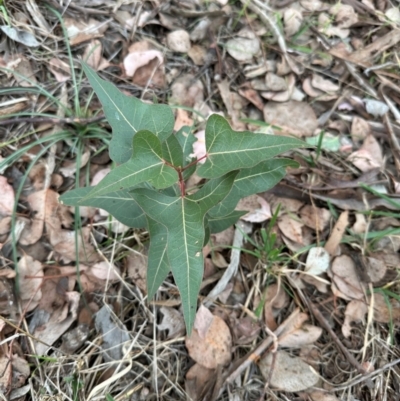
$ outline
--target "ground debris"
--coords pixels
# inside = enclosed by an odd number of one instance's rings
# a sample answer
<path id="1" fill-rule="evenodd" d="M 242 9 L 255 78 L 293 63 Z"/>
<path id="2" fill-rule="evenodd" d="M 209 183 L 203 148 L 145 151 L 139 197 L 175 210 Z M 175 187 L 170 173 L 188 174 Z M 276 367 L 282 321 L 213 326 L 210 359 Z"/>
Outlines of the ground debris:
<path id="1" fill-rule="evenodd" d="M 0 110 L 0 393 L 15 399 L 58 397 L 74 400 L 110 399 L 212 400 L 293 399 L 336 401 L 345 393 L 354 400 L 376 400 L 384 389 L 387 400 L 396 399 L 397 327 L 400 321 L 399 282 L 400 136 L 400 110 L 398 59 L 400 13 L 394 2 L 362 0 L 218 1 L 108 2 L 103 0 L 51 2 L 56 14 L 38 1 L 4 3 L 0 65 L 1 98 Z M 116 166 L 107 153 L 112 134 L 97 98 L 80 68 L 82 60 L 125 93 L 150 103 L 172 105 L 175 118 L 174 131 L 194 132 L 196 140 L 190 157 L 206 155 L 205 120 L 214 113 L 227 117 L 233 129 L 267 135 L 296 136 L 311 146 L 283 155 L 299 164 L 288 167 L 286 179 L 272 189 L 241 200 L 235 209 L 248 211 L 237 225 L 211 236 L 204 249 L 205 269 L 193 335 L 186 338 L 181 302 L 173 277 L 168 276 L 152 300 L 147 298 L 148 230 L 125 225 L 98 207 L 69 208 L 57 202 L 59 195 L 76 186 L 94 185 Z M 193 192 L 204 183 L 196 174 L 188 185 Z"/>

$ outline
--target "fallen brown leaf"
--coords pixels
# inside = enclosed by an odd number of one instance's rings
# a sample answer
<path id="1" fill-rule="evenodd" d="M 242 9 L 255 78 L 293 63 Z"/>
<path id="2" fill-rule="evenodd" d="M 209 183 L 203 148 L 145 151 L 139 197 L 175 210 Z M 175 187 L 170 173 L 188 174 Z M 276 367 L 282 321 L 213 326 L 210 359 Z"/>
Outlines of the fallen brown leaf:
<path id="1" fill-rule="evenodd" d="M 231 324 L 232 332 L 234 339 L 234 345 L 240 345 L 249 344 L 255 340 L 258 336 L 261 329 L 261 324 L 248 316 L 238 319 L 236 318 L 231 318 Z"/>
<path id="2" fill-rule="evenodd" d="M 86 41 L 97 38 L 101 37 L 106 30 L 107 30 L 108 24 L 105 24 L 90 17 L 87 21 L 79 20 L 72 18 L 65 18 L 64 22 L 70 42 L 71 46 L 74 46 Z"/>
<path id="3" fill-rule="evenodd" d="M 292 36 L 299 31 L 300 28 L 302 24 L 303 18 L 302 13 L 300 10 L 290 7 L 284 11 L 283 16 L 285 34 L 288 36 Z"/>
<path id="4" fill-rule="evenodd" d="M 191 336 L 186 338 L 185 344 L 192 359 L 209 369 L 214 369 L 221 365 L 225 365 L 231 361 L 231 353 L 232 339 L 230 331 L 225 322 L 219 316 L 214 316 L 203 306 L 198 310 L 196 317 L 193 331 Z"/>
<path id="5" fill-rule="evenodd" d="M 348 218 L 349 212 L 344 210 L 341 214 L 333 229 L 329 238 L 324 247 L 327 252 L 332 256 L 336 253 L 343 236 L 346 228 L 348 225 Z"/>
<path id="6" fill-rule="evenodd" d="M 246 129 L 246 125 L 240 119 L 240 113 L 243 107 L 244 99 L 240 97 L 237 93 L 231 92 L 229 87 L 229 83 L 227 79 L 217 83 L 220 94 L 225 105 L 227 109 L 229 115 L 232 121 L 232 128 L 240 131 Z"/>
<path id="7" fill-rule="evenodd" d="M 207 51 L 203 46 L 197 45 L 192 45 L 188 52 L 188 55 L 192 60 L 194 64 L 200 66 L 205 65 L 210 57 Z"/>
<path id="8" fill-rule="evenodd" d="M 302 227 L 303 229 L 303 223 L 295 218 L 297 217 L 285 214 L 278 218 L 277 224 L 279 228 L 284 235 L 290 240 L 300 244 L 304 245 L 303 234 Z"/>
<path id="9" fill-rule="evenodd" d="M 61 60 L 57 58 L 52 58 L 49 62 L 49 69 L 54 76 L 58 82 L 62 83 L 67 81 L 71 78 L 70 67 L 68 64 Z"/>
<path id="10" fill-rule="evenodd" d="M 174 129 L 175 131 L 179 131 L 182 127 L 186 126 L 191 127 L 193 126 L 193 121 L 194 120 L 189 117 L 189 112 L 183 109 L 179 108 L 176 111 L 176 116 L 175 120 Z"/>
<path id="11" fill-rule="evenodd" d="M 246 28 L 244 28 L 238 33 L 236 38 L 231 39 L 227 41 L 225 46 L 228 52 L 234 59 L 238 61 L 247 62 L 251 61 L 254 56 L 258 53 L 260 49 L 260 45 L 259 40 L 254 33 L 254 32 Z"/>
<path id="12" fill-rule="evenodd" d="M 400 319 L 400 303 L 397 299 L 387 297 L 385 298 L 383 294 L 379 293 L 374 293 L 374 320 L 377 322 L 383 323 L 398 322 Z"/>
<path id="13" fill-rule="evenodd" d="M 268 123 L 281 128 L 283 130 L 276 133 L 280 134 L 290 134 L 298 137 L 311 136 L 313 135 L 318 126 L 317 118 L 312 108 L 307 103 L 290 100 L 290 101 L 283 103 L 278 103 L 271 101 L 266 104 L 264 108 L 264 120 Z"/>
<path id="14" fill-rule="evenodd" d="M 196 400 L 200 400 L 205 391 L 207 391 L 209 386 L 215 381 L 215 369 L 208 369 L 198 363 L 196 363 L 189 369 L 186 375 L 185 388 L 187 392 L 191 399 Z"/>
<path id="15" fill-rule="evenodd" d="M 204 98 L 204 88 L 201 80 L 197 79 L 191 74 L 186 74 L 181 76 L 174 81 L 171 86 L 171 98 L 169 99 L 169 103 L 188 107 L 193 107 L 196 103 L 203 102 Z"/>
<path id="16" fill-rule="evenodd" d="M 361 148 L 351 154 L 348 158 L 353 164 L 363 172 L 367 172 L 383 166 L 383 156 L 381 148 L 378 142 L 373 135 L 369 134 L 366 138 Z"/>
<path id="17" fill-rule="evenodd" d="M 182 313 L 177 310 L 173 308 L 163 306 L 159 309 L 163 316 L 161 323 L 156 325 L 158 330 L 168 330 L 168 339 L 175 338 L 179 337 L 185 333 L 185 324 L 184 319 Z"/>
<path id="18" fill-rule="evenodd" d="M 63 315 L 65 318 L 61 321 L 59 310 L 57 310 L 50 315 L 48 312 L 44 314 L 38 308 L 35 312 L 41 317 L 35 317 L 39 322 L 32 331 L 32 334 L 41 340 L 41 342 L 34 342 L 37 355 L 45 355 L 52 344 L 58 340 L 66 331 L 76 319 L 77 315 L 77 310 L 79 305 L 80 295 L 78 292 L 66 292 L 65 297 L 66 303 L 63 309 Z M 33 322 L 33 319 L 30 323 L 30 329 Z"/>
<path id="19" fill-rule="evenodd" d="M 135 44 L 137 46 L 131 46 L 130 51 L 124 59 L 123 64 L 124 64 L 125 72 L 128 77 L 133 77 L 138 69 L 149 64 L 153 59 L 158 59 L 160 66 L 164 61 L 163 55 L 160 51 L 151 49 L 142 51 L 136 50 L 139 46 Z M 142 45 L 146 48 L 148 46 Z"/>
<path id="20" fill-rule="evenodd" d="M 79 260 L 83 263 L 94 263 L 102 260 L 101 256 L 96 251 L 93 245 L 89 243 L 91 227 L 83 227 L 80 232 L 77 233 L 78 249 L 78 256 L 76 253 L 76 242 L 75 244 L 76 235 L 75 231 L 63 230 L 58 231 L 54 230 L 50 231 L 49 241 L 53 247 L 54 251 L 58 253 L 66 263 L 75 260 L 79 257 Z"/>
<path id="21" fill-rule="evenodd" d="M 97 330 L 102 334 L 103 340 L 101 346 L 103 350 L 102 356 L 105 361 L 118 361 L 122 359 L 124 355 L 123 347 L 130 339 L 127 328 L 120 322 L 116 325 L 115 319 L 115 315 L 109 305 L 105 305 L 95 314 L 95 325 Z"/>
<path id="22" fill-rule="evenodd" d="M 264 104 L 262 100 L 257 91 L 251 88 L 242 88 L 244 89 L 239 89 L 238 93 L 260 110 L 262 111 L 264 107 Z"/>
<path id="23" fill-rule="evenodd" d="M 91 274 L 100 280 L 107 280 L 114 281 L 119 279 L 120 277 L 120 272 L 117 266 L 114 265 L 107 261 L 101 261 L 91 266 L 90 271 Z"/>
<path id="24" fill-rule="evenodd" d="M 328 226 L 331 218 L 331 214 L 329 210 L 324 208 L 319 208 L 312 205 L 305 205 L 300 211 L 301 221 L 307 226 L 315 230 L 321 231 L 325 230 Z"/>
<path id="25" fill-rule="evenodd" d="M 263 198 L 257 195 L 251 195 L 241 199 L 236 206 L 236 210 L 246 210 L 249 212 L 240 218 L 243 220 L 249 222 L 258 223 L 266 221 L 272 217 L 270 206 L 268 202 Z"/>
<path id="26" fill-rule="evenodd" d="M 265 294 L 264 315 L 264 320 L 266 325 L 269 329 L 273 331 L 277 328 L 276 317 L 278 316 L 282 309 L 286 307 L 289 303 L 289 297 L 282 285 L 272 284 L 267 289 Z"/>
<path id="27" fill-rule="evenodd" d="M 165 87 L 165 70 L 163 54 L 158 50 L 148 41 L 142 41 L 140 42 L 136 42 L 131 45 L 128 50 L 128 54 L 123 61 L 124 68 L 127 75 L 131 77 L 134 84 L 144 87 L 146 86 Z"/>
<path id="28" fill-rule="evenodd" d="M 191 46 L 189 33 L 184 30 L 177 30 L 168 34 L 166 40 L 167 40 L 167 44 L 170 49 L 171 50 L 175 52 L 182 53 L 188 53 L 188 50 L 189 52 Z"/>
<path id="29" fill-rule="evenodd" d="M 43 280 L 43 268 L 41 263 L 33 259 L 31 256 L 25 255 L 18 261 L 19 285 L 19 290 L 23 310 L 30 311 L 36 308 L 42 297 L 42 293 L 41 288 Z"/>
<path id="30" fill-rule="evenodd" d="M 355 322 L 356 323 L 363 322 L 366 314 L 368 310 L 368 308 L 364 301 L 358 300 L 352 300 L 347 304 L 345 312 L 345 318 L 344 322 L 342 326 L 342 332 L 345 338 L 350 337 L 352 328 L 351 323 Z"/>
<path id="31" fill-rule="evenodd" d="M 102 56 L 103 52 L 102 45 L 99 40 L 92 40 L 86 47 L 84 53 L 82 57 L 88 65 L 97 71 L 103 70 L 109 66 L 109 62 Z"/>
<path id="32" fill-rule="evenodd" d="M 137 252 L 131 252 L 126 259 L 128 271 L 128 275 L 132 280 L 139 288 L 143 294 L 147 294 L 147 256 L 143 254 L 136 251 Z"/>
<path id="33" fill-rule="evenodd" d="M 294 357 L 284 351 L 277 351 L 275 355 L 273 353 L 269 353 L 261 359 L 259 364 L 261 372 L 266 381 L 269 379 L 271 368 L 272 370 L 272 375 L 269 384 L 274 388 L 288 392 L 298 392 L 314 386 L 318 383 L 319 377 L 312 369 L 309 365 L 304 362 L 298 357 Z M 275 358 L 275 363 L 272 369 L 273 361 Z"/>
<path id="34" fill-rule="evenodd" d="M 330 14 L 335 16 L 335 22 L 339 28 L 349 28 L 358 22 L 358 15 L 352 6 L 347 4 L 338 3 L 331 7 L 329 11 Z"/>
<path id="35" fill-rule="evenodd" d="M 317 276 L 327 271 L 329 267 L 330 261 L 330 257 L 328 252 L 322 247 L 314 247 L 309 250 L 306 261 L 306 265 L 304 271 L 308 273 L 308 275 Z"/>
<path id="36" fill-rule="evenodd" d="M 365 140 L 368 135 L 370 134 L 371 130 L 370 126 L 367 121 L 360 117 L 356 116 L 354 116 L 351 127 L 351 136 L 354 142 L 359 142 L 357 141 Z"/>
<path id="37" fill-rule="evenodd" d="M 330 269 L 328 272 L 332 279 L 332 289 L 335 295 L 346 300 L 360 299 L 364 298 L 364 292 L 363 287 L 357 274 L 356 268 L 353 259 L 347 255 L 342 255 L 336 257 L 333 261 Z"/>
<path id="38" fill-rule="evenodd" d="M 292 332 L 279 338 L 278 343 L 280 347 L 291 348 L 300 348 L 304 346 L 313 344 L 321 336 L 322 332 L 322 328 L 308 324 L 304 324 L 303 326 Z"/>

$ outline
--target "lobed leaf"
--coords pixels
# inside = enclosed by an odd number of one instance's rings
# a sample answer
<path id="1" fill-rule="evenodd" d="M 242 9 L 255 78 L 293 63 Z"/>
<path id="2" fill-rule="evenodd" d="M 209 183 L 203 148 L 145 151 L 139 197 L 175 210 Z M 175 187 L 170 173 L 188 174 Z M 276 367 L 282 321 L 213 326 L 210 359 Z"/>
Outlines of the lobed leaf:
<path id="1" fill-rule="evenodd" d="M 153 220 L 167 228 L 167 254 L 173 275 L 181 295 L 185 320 L 188 334 L 190 335 L 193 325 L 196 313 L 197 299 L 203 276 L 204 264 L 202 250 L 205 234 L 204 217 L 208 210 L 227 195 L 231 189 L 237 172 L 233 172 L 206 184 L 203 188 L 193 195 L 182 197 L 170 197 L 153 190 L 143 189 L 136 189 L 132 191 L 134 198 L 146 214 Z M 152 277 L 161 277 L 153 273 Z"/>
<path id="2" fill-rule="evenodd" d="M 171 270 L 167 254 L 167 236 L 168 232 L 166 227 L 151 218 L 147 217 L 149 233 L 150 235 L 150 244 L 148 254 L 147 287 L 148 295 L 148 300 L 152 299 L 157 291 L 168 275 Z"/>
<path id="3" fill-rule="evenodd" d="M 207 157 L 206 162 L 198 168 L 197 173 L 200 177 L 207 178 L 216 178 L 230 171 L 239 169 L 252 167 L 265 160 L 292 149 L 308 146 L 306 143 L 295 138 L 263 134 L 257 134 L 247 131 L 239 132 L 232 130 L 228 122 L 221 116 L 214 114 L 208 118 L 205 132 Z"/>
<path id="4" fill-rule="evenodd" d="M 78 188 L 67 192 L 60 197 L 59 201 L 66 205 L 78 207 L 81 206 L 89 206 L 103 209 L 110 213 L 119 221 L 129 227 L 142 228 L 146 227 L 147 224 L 145 215 L 142 210 L 133 198 L 129 191 L 123 190 L 103 195 L 88 199 L 86 198 L 89 193 L 94 187 L 87 187 L 83 188 Z"/>
<path id="5" fill-rule="evenodd" d="M 218 233 L 223 231 L 227 229 L 238 221 L 241 217 L 247 213 L 246 211 L 238 211 L 234 210 L 229 214 L 225 216 L 219 217 L 212 217 L 208 215 L 206 217 L 208 222 L 209 228 L 211 233 Z"/>
<path id="6" fill-rule="evenodd" d="M 209 211 L 209 215 L 213 217 L 221 217 L 230 214 L 235 208 L 240 199 L 253 194 L 263 192 L 268 190 L 274 186 L 285 176 L 287 167 L 295 167 L 299 164 L 289 159 L 271 159 L 260 163 L 252 168 L 242 169 L 237 176 L 231 191 L 227 197 L 218 205 L 214 207 Z"/>
<path id="7" fill-rule="evenodd" d="M 195 136 L 193 134 L 192 127 L 184 126 L 178 131 L 175 135 L 179 142 L 183 151 L 184 158 L 185 162 L 184 165 L 188 164 L 189 163 L 193 160 L 193 157 L 189 156 L 193 153 L 193 145 L 196 141 L 197 140 Z"/>
<path id="8" fill-rule="evenodd" d="M 178 140 L 175 135 L 170 135 L 162 144 L 162 153 L 163 159 L 170 163 L 175 167 L 183 167 L 183 153 L 182 148 Z"/>
<path id="9" fill-rule="evenodd" d="M 148 131 L 140 131 L 133 137 L 134 149 L 132 158 L 127 162 L 115 168 L 105 177 L 100 182 L 86 197 L 84 200 L 113 192 L 134 187 L 141 183 L 148 182 L 157 188 L 165 188 L 174 184 L 178 179 L 178 174 L 173 168 L 166 165 L 163 159 L 162 148 L 160 141 L 155 135 Z"/>
<path id="10" fill-rule="evenodd" d="M 193 145 L 196 141 L 196 137 L 194 136 L 192 131 L 192 127 L 184 126 L 178 131 L 175 135 L 179 142 L 182 148 L 184 161 L 183 162 L 183 167 L 187 166 L 190 163 L 194 160 L 194 157 L 190 155 L 193 153 Z M 196 165 L 195 164 L 183 171 L 183 176 L 185 180 L 189 178 L 196 170 Z"/>
<path id="11" fill-rule="evenodd" d="M 165 105 L 161 105 L 147 104 L 132 96 L 125 95 L 113 84 L 102 79 L 86 64 L 82 62 L 83 69 L 89 81 L 103 106 L 104 112 L 107 119 L 113 130 L 113 136 L 111 141 L 109 150 L 111 159 L 118 164 L 122 164 L 129 160 L 132 154 L 132 139 L 136 132 L 143 130 L 148 130 L 152 132 L 163 142 L 173 131 L 174 121 L 173 112 L 169 106 Z"/>

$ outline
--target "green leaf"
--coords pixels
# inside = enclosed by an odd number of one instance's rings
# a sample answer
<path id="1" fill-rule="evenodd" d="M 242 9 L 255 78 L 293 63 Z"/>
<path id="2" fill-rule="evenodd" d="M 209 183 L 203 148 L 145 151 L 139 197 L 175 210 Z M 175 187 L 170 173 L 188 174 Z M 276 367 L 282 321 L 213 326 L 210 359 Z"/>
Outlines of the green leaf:
<path id="1" fill-rule="evenodd" d="M 208 215 L 206 217 L 210 230 L 211 233 L 216 233 L 221 232 L 225 230 L 237 222 L 239 219 L 241 217 L 247 213 L 246 211 L 238 211 L 234 210 L 234 211 L 227 215 L 222 217 L 212 217 Z"/>
<path id="2" fill-rule="evenodd" d="M 167 254 L 167 236 L 168 232 L 166 227 L 151 218 L 147 217 L 150 237 L 150 245 L 148 255 L 147 285 L 148 299 L 152 299 L 155 294 L 168 275 L 171 270 Z"/>
<path id="3" fill-rule="evenodd" d="M 193 152 L 193 145 L 196 141 L 196 137 L 193 134 L 192 127 L 183 126 L 175 135 L 179 142 L 182 148 L 184 161 L 183 164 L 184 167 L 191 163 L 195 158 L 190 156 Z M 194 165 L 183 171 L 183 176 L 185 180 L 189 178 L 193 173 L 196 169 L 196 164 L 192 164 Z"/>
<path id="4" fill-rule="evenodd" d="M 205 234 L 204 216 L 210 208 L 225 197 L 231 189 L 237 172 L 233 172 L 222 177 L 218 180 L 212 180 L 196 193 L 185 197 L 170 197 L 153 190 L 143 189 L 136 189 L 132 191 L 134 198 L 146 214 L 153 220 L 166 227 L 167 231 L 167 255 L 175 281 L 181 294 L 184 314 L 188 335 L 191 333 L 196 313 L 197 299 L 203 275 L 204 264 L 202 250 Z"/>
<path id="5" fill-rule="evenodd" d="M 299 164 L 289 159 L 270 159 L 272 160 L 267 160 L 251 168 L 241 170 L 237 176 L 231 191 L 227 197 L 218 205 L 214 207 L 209 211 L 209 215 L 214 218 L 229 215 L 235 208 L 240 199 L 253 194 L 267 191 L 275 185 L 285 176 L 287 167 L 295 167 Z"/>
<path id="6" fill-rule="evenodd" d="M 107 119 L 113 130 L 113 136 L 111 141 L 109 150 L 111 159 L 116 163 L 121 164 L 129 160 L 132 154 L 132 139 L 135 133 L 141 130 L 148 130 L 152 132 L 163 142 L 172 132 L 174 124 L 174 118 L 173 113 L 170 107 L 165 105 L 159 105 L 147 104 L 132 96 L 125 95 L 114 85 L 102 79 L 86 64 L 82 62 L 83 69 L 99 99 L 102 104 Z"/>
<path id="7" fill-rule="evenodd" d="M 129 191 L 123 190 L 92 198 L 83 200 L 94 187 L 87 187 L 83 188 L 79 188 L 69 191 L 61 196 L 59 199 L 61 203 L 71 206 L 89 206 L 103 209 L 110 213 L 119 221 L 129 227 L 142 228 L 147 226 L 146 218 L 142 210 L 135 201 Z"/>
<path id="8" fill-rule="evenodd" d="M 120 190 L 131 188 L 147 181 L 157 188 L 165 188 L 174 184 L 178 179 L 178 174 L 173 168 L 166 165 L 162 157 L 162 147 L 160 141 L 155 135 L 148 131 L 140 131 L 133 137 L 134 151 L 132 158 L 127 162 L 115 168 L 89 193 L 85 199 L 89 199 L 95 197 Z"/>
<path id="9" fill-rule="evenodd" d="M 292 149 L 308 146 L 304 142 L 291 137 L 251 133 L 250 131 L 239 132 L 232 130 L 228 122 L 221 116 L 214 114 L 207 120 L 206 131 L 206 142 L 207 158 L 205 163 L 198 168 L 197 172 L 200 177 L 207 178 L 215 178 L 233 170 L 252 167 L 265 160 Z"/>
<path id="10" fill-rule="evenodd" d="M 203 243 L 203 247 L 205 247 L 208 243 L 209 242 L 211 233 L 210 228 L 207 217 L 205 217 L 204 220 L 205 231 L 205 235 Z"/>
<path id="11" fill-rule="evenodd" d="M 175 167 L 183 167 L 183 153 L 182 148 L 178 140 L 174 135 L 170 135 L 162 144 L 162 151 L 163 159 L 170 163 Z"/>
<path id="12" fill-rule="evenodd" d="M 186 165 L 192 161 L 194 159 L 193 158 L 189 156 L 193 153 L 193 145 L 196 141 L 196 138 L 193 133 L 192 128 L 193 127 L 183 126 L 175 135 L 179 142 L 183 151 L 183 153 L 185 161 L 184 165 Z"/>

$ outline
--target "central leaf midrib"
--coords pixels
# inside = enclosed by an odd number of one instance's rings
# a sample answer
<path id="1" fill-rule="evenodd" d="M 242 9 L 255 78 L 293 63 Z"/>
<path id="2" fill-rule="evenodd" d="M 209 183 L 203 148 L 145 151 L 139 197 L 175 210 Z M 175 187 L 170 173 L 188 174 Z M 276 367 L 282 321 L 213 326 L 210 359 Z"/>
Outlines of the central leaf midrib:
<path id="1" fill-rule="evenodd" d="M 119 113 L 130 127 L 134 130 L 135 134 L 137 131 L 137 129 L 130 123 L 117 105 L 110 96 L 107 91 L 103 90 L 104 93 L 114 106 L 118 111 Z M 91 70 L 86 71 L 86 73 L 87 75 L 88 73 L 88 71 L 97 82 L 98 78 L 96 75 L 92 74 Z"/>
<path id="2" fill-rule="evenodd" d="M 219 152 L 212 152 L 212 151 L 208 153 L 208 156 L 211 156 L 225 154 L 231 154 L 247 152 L 260 151 L 265 149 L 269 149 L 279 147 L 286 146 L 284 145 L 269 145 L 263 147 L 246 149 L 242 150 L 235 150 Z"/>
<path id="3" fill-rule="evenodd" d="M 135 172 L 135 173 L 128 175 L 123 178 L 123 180 L 119 180 L 110 184 L 107 186 L 100 189 L 100 191 L 96 192 L 95 191 L 92 195 L 88 194 L 91 196 L 83 199 L 81 200 L 92 198 L 90 197 L 97 196 L 102 192 L 108 188 L 114 185 L 117 185 L 122 181 L 132 177 L 147 170 L 155 167 L 159 165 L 164 165 L 162 164 L 164 163 L 160 162 L 147 167 Z"/>
<path id="4" fill-rule="evenodd" d="M 241 181 L 246 180 L 259 176 L 266 174 L 270 174 L 282 168 L 282 166 L 280 166 L 273 169 L 250 175 L 241 178 L 237 178 L 234 183 L 234 187 L 235 185 L 235 184 Z"/>
<path id="5" fill-rule="evenodd" d="M 182 220 L 184 235 L 184 244 L 186 257 L 187 275 L 186 273 L 187 279 L 188 299 L 190 304 L 191 295 L 190 292 L 190 273 L 189 275 L 190 269 L 189 254 L 187 244 L 186 233 L 186 229 L 185 208 L 185 198 L 181 196 L 182 212 Z"/>

